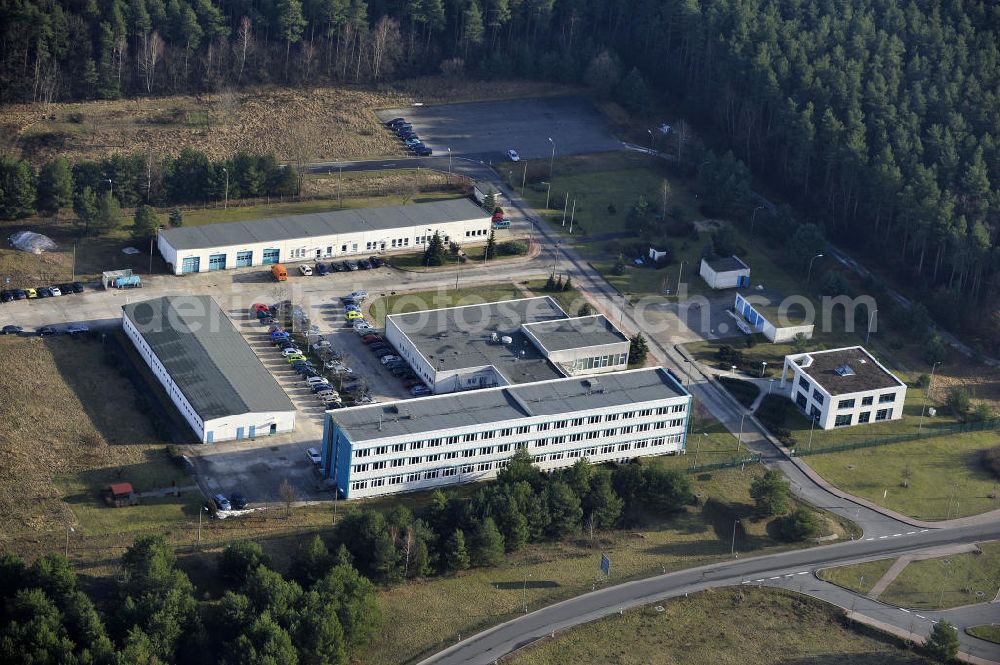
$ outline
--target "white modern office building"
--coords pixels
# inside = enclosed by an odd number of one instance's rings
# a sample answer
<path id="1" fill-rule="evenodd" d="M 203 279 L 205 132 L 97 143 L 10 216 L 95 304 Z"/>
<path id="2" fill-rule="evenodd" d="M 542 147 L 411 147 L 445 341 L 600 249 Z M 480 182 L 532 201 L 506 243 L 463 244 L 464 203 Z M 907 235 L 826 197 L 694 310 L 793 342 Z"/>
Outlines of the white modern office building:
<path id="1" fill-rule="evenodd" d="M 602 373 L 625 369 L 628 364 L 630 339 L 601 314 L 582 317 L 569 317 L 551 297 L 538 297 L 396 314 L 386 317 L 385 337 L 435 394 L 542 381 L 576 375 Z"/>
<path id="2" fill-rule="evenodd" d="M 406 205 L 325 212 L 248 221 L 175 228 L 161 231 L 158 236 L 159 251 L 174 273 L 181 274 L 324 259 L 345 258 L 379 252 L 410 249 L 419 251 L 436 232 L 446 241 L 462 244 L 486 241 L 491 227 L 491 217 L 469 198 L 463 198 Z"/>
<path id="3" fill-rule="evenodd" d="M 526 448 L 543 471 L 570 466 L 583 457 L 594 463 L 629 460 L 637 457 L 683 453 L 692 397 L 672 373 L 662 367 L 609 373 L 597 376 L 550 379 L 531 383 L 357 407 L 326 412 L 321 465 L 325 477 L 337 486 L 339 496 L 349 499 L 425 489 L 493 478 L 517 450 Z"/>
<path id="4" fill-rule="evenodd" d="M 787 355 L 784 360 L 780 381 L 782 389 L 790 381 L 790 398 L 807 416 L 815 419 L 818 426 L 828 429 L 880 422 L 902 418 L 907 386 L 860 346 Z"/>
<path id="5" fill-rule="evenodd" d="M 214 300 L 208 296 L 172 296 L 123 305 L 123 330 L 200 441 L 204 443 L 255 438 L 294 430 L 295 409 L 288 397 Z"/>

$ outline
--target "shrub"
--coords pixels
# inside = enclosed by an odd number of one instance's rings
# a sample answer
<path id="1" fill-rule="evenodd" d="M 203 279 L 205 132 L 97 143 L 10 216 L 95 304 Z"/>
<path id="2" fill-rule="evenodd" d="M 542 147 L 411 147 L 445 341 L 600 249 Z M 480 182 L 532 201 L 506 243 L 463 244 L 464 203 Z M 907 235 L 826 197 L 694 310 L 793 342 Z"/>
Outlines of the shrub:
<path id="1" fill-rule="evenodd" d="M 820 529 L 820 521 L 817 513 L 805 508 L 799 508 L 788 515 L 778 520 L 778 528 L 780 536 L 788 542 L 799 542 L 818 534 Z"/>
<path id="2" fill-rule="evenodd" d="M 760 388 L 754 383 L 740 379 L 725 376 L 721 376 L 717 379 L 727 390 L 734 397 L 744 406 L 749 408 L 760 393 Z"/>
<path id="3" fill-rule="evenodd" d="M 964 388 L 956 387 L 949 390 L 946 402 L 947 406 L 956 417 L 963 417 L 967 415 L 971 408 L 971 404 L 969 394 Z"/>
<path id="4" fill-rule="evenodd" d="M 983 463 L 987 470 L 1000 479 L 1000 446 L 996 446 L 986 450 L 982 453 L 983 459 Z"/>
<path id="5" fill-rule="evenodd" d="M 513 256 L 524 255 L 528 253 L 528 243 L 523 241 L 512 240 L 501 243 L 497 246 L 497 254 L 503 256 Z"/>
<path id="6" fill-rule="evenodd" d="M 183 468 L 184 466 L 184 456 L 177 445 L 173 444 L 168 444 L 166 447 L 166 453 L 171 461 L 176 465 Z"/>

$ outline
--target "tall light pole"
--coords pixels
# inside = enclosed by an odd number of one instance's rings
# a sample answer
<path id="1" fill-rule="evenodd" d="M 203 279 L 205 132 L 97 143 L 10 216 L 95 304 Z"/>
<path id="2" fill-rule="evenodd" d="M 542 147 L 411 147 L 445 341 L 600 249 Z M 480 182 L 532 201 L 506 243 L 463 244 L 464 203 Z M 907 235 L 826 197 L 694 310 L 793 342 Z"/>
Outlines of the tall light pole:
<path id="1" fill-rule="evenodd" d="M 225 184 L 224 205 L 224 209 L 228 209 L 228 191 L 229 175 L 227 167 L 222 167 L 222 170 L 225 174 Z"/>
<path id="2" fill-rule="evenodd" d="M 524 170 L 521 174 L 521 196 L 524 196 L 524 185 L 528 180 L 528 163 L 525 159 L 524 166 Z"/>
<path id="3" fill-rule="evenodd" d="M 113 183 L 111 179 L 107 178 L 102 180 L 102 182 L 107 182 L 109 185 L 109 195 L 113 197 Z"/>
<path id="4" fill-rule="evenodd" d="M 869 315 L 868 327 L 866 335 L 866 346 L 869 343 L 870 337 L 872 331 L 873 323 L 877 314 L 877 308 L 871 311 Z"/>
<path id="5" fill-rule="evenodd" d="M 544 182 L 540 184 L 545 184 L 547 187 L 547 191 L 545 208 L 547 209 L 549 208 L 551 188 L 551 183 L 550 181 L 548 182 Z"/>
<path id="6" fill-rule="evenodd" d="M 751 243 L 753 240 L 754 226 L 755 222 L 755 218 L 757 211 L 765 207 L 761 205 L 756 207 L 753 211 L 752 215 L 750 231 L 750 235 Z"/>
<path id="7" fill-rule="evenodd" d="M 548 140 L 552 146 L 551 150 L 550 161 L 550 173 L 549 177 L 550 181 L 552 180 L 554 161 L 554 152 L 555 148 L 553 139 L 549 136 Z"/>
<path id="8" fill-rule="evenodd" d="M 685 263 L 683 259 L 680 263 L 678 273 L 678 279 L 677 292 L 679 297 L 682 275 L 682 270 Z"/>
<path id="9" fill-rule="evenodd" d="M 742 441 L 742 433 L 743 431 L 745 418 L 747 414 L 747 411 L 743 411 L 741 418 L 739 431 L 738 436 L 737 453 L 739 453 Z"/>
<path id="10" fill-rule="evenodd" d="M 449 156 L 449 167 L 448 171 L 449 181 L 452 173 L 452 150 L 449 146 L 449 148 L 447 148 Z"/>
<path id="11" fill-rule="evenodd" d="M 740 519 L 736 518 L 734 522 L 732 535 L 731 552 L 731 557 L 735 557 L 735 544 L 736 526 L 740 523 Z"/>
<path id="12" fill-rule="evenodd" d="M 201 550 L 200 549 L 201 542 L 202 524 L 202 517 L 203 513 L 208 511 L 208 508 L 203 505 L 200 509 L 199 512 L 198 535 L 197 540 L 197 549 Z"/>
<path id="13" fill-rule="evenodd" d="M 813 415 L 811 419 L 811 423 L 810 434 L 808 444 L 808 450 L 811 451 L 811 446 L 813 435 L 814 426 L 818 419 L 819 416 Z"/>
<path id="14" fill-rule="evenodd" d="M 936 367 L 944 361 L 938 361 L 933 364 L 932 371 L 928 380 L 928 384 L 925 390 L 925 399 L 922 406 L 920 418 L 918 422 L 918 436 L 920 433 L 922 428 L 922 424 L 926 407 L 926 404 L 929 399 L 929 392 L 931 388 Z"/>
<path id="15" fill-rule="evenodd" d="M 654 151 L 653 150 L 654 136 L 652 129 L 647 129 L 650 139 L 650 152 Z"/>
<path id="16" fill-rule="evenodd" d="M 767 363 L 766 361 L 762 361 L 761 364 L 762 367 L 761 372 L 761 378 L 763 378 Z"/>
<path id="17" fill-rule="evenodd" d="M 64 555 L 68 560 L 68 553 L 70 534 L 75 532 L 75 529 L 72 527 L 67 525 Z"/>
<path id="18" fill-rule="evenodd" d="M 824 255 L 821 253 L 814 255 L 810 261 L 807 273 L 807 283 L 810 282 L 812 266 L 814 261 L 818 258 L 822 258 Z"/>

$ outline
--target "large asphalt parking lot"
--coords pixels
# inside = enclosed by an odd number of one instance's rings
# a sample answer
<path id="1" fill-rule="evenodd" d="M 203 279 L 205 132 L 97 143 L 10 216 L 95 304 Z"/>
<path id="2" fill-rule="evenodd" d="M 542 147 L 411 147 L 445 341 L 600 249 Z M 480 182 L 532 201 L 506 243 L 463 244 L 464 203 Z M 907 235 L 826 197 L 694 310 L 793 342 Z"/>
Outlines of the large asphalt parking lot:
<path id="1" fill-rule="evenodd" d="M 445 155 L 450 147 L 453 155 L 491 161 L 507 160 L 507 149 L 515 149 L 523 159 L 550 158 L 554 143 L 556 156 L 601 152 L 621 149 L 621 143 L 613 137 L 609 124 L 589 100 L 577 97 L 548 97 L 540 98 L 408 107 L 382 110 L 376 114 L 384 121 L 403 116 L 413 125 L 414 130 L 435 155 Z"/>

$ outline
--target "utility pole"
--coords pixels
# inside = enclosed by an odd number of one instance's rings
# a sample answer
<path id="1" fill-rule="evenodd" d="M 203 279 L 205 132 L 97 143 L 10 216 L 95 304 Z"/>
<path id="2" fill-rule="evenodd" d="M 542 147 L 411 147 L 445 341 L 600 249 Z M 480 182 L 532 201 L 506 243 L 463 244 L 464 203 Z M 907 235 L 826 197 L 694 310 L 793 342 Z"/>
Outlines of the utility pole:
<path id="1" fill-rule="evenodd" d="M 222 167 L 222 170 L 225 174 L 225 182 L 224 209 L 228 209 L 228 195 L 229 175 L 227 167 Z"/>
<path id="2" fill-rule="evenodd" d="M 928 384 L 925 390 L 925 399 L 922 406 L 920 418 L 918 422 L 918 436 L 921 432 L 924 415 L 926 408 L 926 404 L 929 399 L 929 392 L 931 388 L 936 367 L 943 361 L 938 361 L 933 364 L 932 371 L 928 380 Z"/>
<path id="3" fill-rule="evenodd" d="M 526 181 L 527 161 L 525 161 L 524 164 L 522 179 L 521 194 L 522 198 L 524 196 L 524 192 Z"/>
<path id="4" fill-rule="evenodd" d="M 807 284 L 810 282 L 812 266 L 815 259 L 820 258 L 824 256 L 821 252 L 812 258 L 809 263 L 809 267 L 807 273 L 807 281 L 806 279 Z"/>
<path id="5" fill-rule="evenodd" d="M 685 262 L 683 259 L 680 263 L 678 273 L 678 281 L 677 292 L 679 297 L 681 287 L 682 271 Z"/>
<path id="6" fill-rule="evenodd" d="M 549 136 L 548 140 L 552 146 L 550 158 L 550 170 L 549 179 L 551 182 L 553 174 L 554 156 L 554 152 L 555 148 L 553 139 Z"/>
<path id="7" fill-rule="evenodd" d="M 869 342 L 874 320 L 877 314 L 877 308 L 871 311 L 869 315 L 868 327 L 866 335 L 866 346 Z"/>
<path id="8" fill-rule="evenodd" d="M 735 542 L 736 528 L 740 521 L 737 517 L 734 522 L 732 535 L 731 552 L 731 557 L 735 557 Z"/>
<path id="9" fill-rule="evenodd" d="M 574 198 L 574 200 L 571 217 L 570 222 L 569 233 L 572 234 L 573 230 L 573 225 L 575 218 L 575 213 L 576 201 Z"/>
<path id="10" fill-rule="evenodd" d="M 73 527 L 67 525 L 64 555 L 68 560 L 68 553 L 70 534 L 76 531 Z"/>
<path id="11" fill-rule="evenodd" d="M 811 419 L 811 423 L 810 434 L 808 444 L 808 450 L 811 451 L 811 446 L 813 434 L 814 427 L 817 420 L 818 420 L 818 416 L 813 415 Z"/>
<path id="12" fill-rule="evenodd" d="M 564 204 L 564 209 L 562 222 L 562 226 L 565 226 L 567 212 L 568 206 L 568 192 L 566 192 Z"/>

